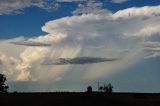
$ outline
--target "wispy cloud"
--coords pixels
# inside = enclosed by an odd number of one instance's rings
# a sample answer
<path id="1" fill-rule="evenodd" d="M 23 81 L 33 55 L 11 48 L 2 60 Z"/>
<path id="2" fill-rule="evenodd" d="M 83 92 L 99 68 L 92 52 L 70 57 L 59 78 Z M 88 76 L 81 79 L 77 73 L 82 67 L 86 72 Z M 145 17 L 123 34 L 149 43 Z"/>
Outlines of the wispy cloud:
<path id="1" fill-rule="evenodd" d="M 48 47 L 52 45 L 50 44 L 43 43 L 39 42 L 37 42 L 25 40 L 23 41 L 13 41 L 9 43 L 17 45 L 30 46 L 34 46 L 37 47 L 35 46 L 42 47 Z"/>
<path id="2" fill-rule="evenodd" d="M 35 7 L 43 9 L 48 11 L 53 10 L 57 10 L 61 5 L 61 3 L 66 2 L 70 3 L 75 2 L 79 3 L 78 7 L 73 12 L 73 14 L 77 14 L 92 13 L 90 12 L 94 13 L 98 13 L 106 11 L 107 10 L 103 9 L 103 3 L 99 1 L 95 0 L 11 0 L 13 1 L 7 0 L 0 0 L 0 15 L 4 15 L 15 14 L 13 13 L 18 14 L 22 14 L 23 12 L 22 10 L 26 8 Z"/>
<path id="3" fill-rule="evenodd" d="M 155 48 L 160 47 L 160 42 L 154 41 L 155 42 L 151 41 L 148 41 L 144 43 L 144 46 L 148 48 Z"/>
<path id="4" fill-rule="evenodd" d="M 55 0 L 58 2 L 83 2 L 88 0 Z"/>
<path id="5" fill-rule="evenodd" d="M 19 14 L 23 13 L 22 10 L 29 7 L 36 7 L 47 10 L 53 10 L 58 8 L 59 6 L 60 5 L 56 2 L 55 1 L 55 0 L 52 1 L 48 0 L 49 1 L 43 0 L 0 0 L 0 15 L 12 14 L 13 13 Z"/>
<path id="6" fill-rule="evenodd" d="M 71 13 L 75 15 L 80 14 L 86 14 L 91 13 L 96 14 L 106 12 L 108 12 L 108 10 L 103 8 L 103 3 L 99 1 L 93 0 L 84 0 L 84 2 L 79 3 L 77 8 Z"/>
<path id="7" fill-rule="evenodd" d="M 111 0 L 112 3 L 116 3 L 120 4 L 131 0 Z"/>
<path id="8" fill-rule="evenodd" d="M 77 64 L 81 64 L 82 65 L 87 64 L 91 64 L 105 62 L 110 62 L 118 60 L 117 58 L 107 58 L 93 57 L 78 57 L 76 58 L 60 58 L 56 60 L 53 62 L 47 63 L 43 63 L 43 65 L 60 65 L 75 64 L 76 65 Z"/>
<path id="9" fill-rule="evenodd" d="M 160 55 L 160 42 L 154 41 L 148 41 L 144 43 L 144 47 L 145 45 L 144 50 L 145 51 L 147 52 L 147 56 L 145 56 L 145 59 L 154 58 L 159 57 Z"/>

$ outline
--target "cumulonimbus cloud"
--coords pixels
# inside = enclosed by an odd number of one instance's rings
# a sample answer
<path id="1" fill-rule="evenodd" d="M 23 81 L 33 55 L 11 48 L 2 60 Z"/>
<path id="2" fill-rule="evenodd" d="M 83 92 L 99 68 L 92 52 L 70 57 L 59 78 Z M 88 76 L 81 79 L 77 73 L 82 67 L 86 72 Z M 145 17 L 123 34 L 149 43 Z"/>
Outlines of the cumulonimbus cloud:
<path id="1" fill-rule="evenodd" d="M 123 10 L 118 11 L 115 13 L 108 12 L 108 13 L 93 14 L 93 13 L 84 14 L 76 16 L 71 16 L 65 17 L 47 22 L 42 28 L 43 31 L 49 33 L 46 35 L 28 39 L 34 42 L 39 42 L 52 45 L 45 48 L 40 46 L 36 47 L 19 47 L 23 49 L 17 50 L 10 54 L 4 47 L 5 46 L 11 48 L 11 46 L 17 47 L 17 45 L 13 45 L 6 43 L 1 42 L 0 48 L 1 52 L 3 46 L 3 52 L 0 59 L 3 61 L 8 60 L 1 66 L 10 79 L 15 80 L 43 80 L 50 79 L 55 80 L 60 77 L 65 75 L 66 73 L 73 72 L 73 70 L 79 70 L 81 76 L 78 74 L 76 78 L 78 77 L 82 79 L 84 78 L 93 79 L 104 77 L 111 75 L 133 64 L 137 61 L 143 58 L 145 53 L 150 54 L 150 53 L 145 51 L 146 46 L 143 44 L 149 41 L 155 42 L 153 38 L 159 36 L 160 32 L 159 28 L 160 16 L 157 14 L 160 14 L 160 6 L 145 6 L 147 7 L 135 8 L 131 8 Z M 78 57 L 117 57 L 122 58 L 118 61 L 104 62 L 100 64 L 82 65 L 40 65 L 48 60 L 53 60 L 53 64 L 58 59 L 62 59 L 70 63 L 79 63 L 81 59 L 75 59 Z M 143 20 L 146 15 L 149 19 Z M 14 65 L 9 63 L 10 61 L 14 62 Z M 152 52 L 157 53 L 156 52 L 152 50 Z M 156 47 L 151 47 L 152 49 Z M 69 60 L 65 59 L 69 58 Z"/>

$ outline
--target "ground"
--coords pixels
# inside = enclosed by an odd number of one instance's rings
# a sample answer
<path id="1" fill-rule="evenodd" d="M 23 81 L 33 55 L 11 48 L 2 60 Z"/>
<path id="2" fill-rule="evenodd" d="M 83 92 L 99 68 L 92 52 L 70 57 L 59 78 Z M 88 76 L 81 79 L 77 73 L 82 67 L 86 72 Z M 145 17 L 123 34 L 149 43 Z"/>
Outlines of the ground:
<path id="1" fill-rule="evenodd" d="M 109 94 L 103 93 L 95 93 L 97 92 L 91 93 L 79 93 L 61 92 L 57 92 L 55 93 L 16 93 L 0 94 L 0 102 L 1 106 L 12 106 L 10 105 L 17 106 L 57 106 L 70 105 L 68 106 L 75 105 L 73 106 L 82 105 L 94 105 L 101 106 L 99 105 L 108 106 L 116 106 L 120 105 L 125 106 L 123 105 L 132 106 L 159 106 L 160 104 L 160 94 L 138 93 L 113 93 Z"/>

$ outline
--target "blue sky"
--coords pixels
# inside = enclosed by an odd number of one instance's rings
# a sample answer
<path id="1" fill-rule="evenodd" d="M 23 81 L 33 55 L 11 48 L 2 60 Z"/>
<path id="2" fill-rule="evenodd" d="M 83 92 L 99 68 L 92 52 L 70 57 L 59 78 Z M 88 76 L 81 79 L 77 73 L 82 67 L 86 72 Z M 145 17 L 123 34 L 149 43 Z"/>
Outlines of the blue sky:
<path id="1" fill-rule="evenodd" d="M 96 91 L 97 81 L 99 81 L 103 84 L 109 82 L 113 84 L 115 92 L 160 92 L 159 76 L 160 48 L 159 33 L 160 7 L 160 0 L 83 0 L 55 0 L 46 2 L 45 0 L 37 0 L 34 2 L 31 0 L 14 0 L 13 2 L 2 0 L 0 0 L 0 65 L 1 73 L 3 73 L 7 76 L 8 82 L 11 91 L 17 90 L 18 91 L 55 91 L 59 90 L 80 91 L 84 91 L 88 85 L 92 85 Z M 95 63 L 86 64 L 88 61 L 89 63 L 88 57 L 97 62 Z M 85 61 L 81 65 L 77 65 L 76 61 L 81 62 L 85 57 Z M 68 59 L 70 59 L 70 64 L 64 62 Z M 98 62 L 105 58 L 105 62 Z M 28 88 L 23 87 L 28 85 Z"/>
<path id="2" fill-rule="evenodd" d="M 72 15 L 71 12 L 75 9 L 78 4 L 77 2 L 63 2 L 61 3 L 61 7 L 59 7 L 59 9 L 48 12 L 45 10 L 41 9 L 37 7 L 24 8 L 22 11 L 23 11 L 23 14 L 18 14 L 2 15 L 0 17 L 0 27 L 1 31 L 0 34 L 0 38 L 3 39 L 13 38 L 19 36 L 25 36 L 29 37 L 36 36 L 44 34 L 45 33 L 41 31 L 41 26 L 43 26 L 45 22 L 67 16 L 71 16 Z M 107 2 L 104 2 L 103 6 L 113 12 L 131 7 L 151 6 L 152 6 L 160 4 L 160 2 L 157 0 L 144 0 L 146 1 L 138 0 L 131 0 L 127 2 L 121 3 L 112 3 L 108 0 Z M 105 0 L 101 0 L 103 1 Z"/>

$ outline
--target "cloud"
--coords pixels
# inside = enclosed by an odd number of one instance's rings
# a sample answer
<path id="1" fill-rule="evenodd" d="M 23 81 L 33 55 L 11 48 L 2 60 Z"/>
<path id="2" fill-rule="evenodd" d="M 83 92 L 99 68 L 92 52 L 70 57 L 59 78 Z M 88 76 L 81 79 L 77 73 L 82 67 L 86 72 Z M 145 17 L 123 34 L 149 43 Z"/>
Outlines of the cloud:
<path id="1" fill-rule="evenodd" d="M 0 65 L 4 64 L 3 63 L 1 59 L 0 61 Z"/>
<path id="2" fill-rule="evenodd" d="M 49 62 L 51 63 L 43 63 L 43 65 L 60 65 L 75 64 L 82 64 L 80 65 L 87 64 L 91 64 L 105 62 L 110 62 L 118 60 L 117 58 L 107 58 L 93 57 L 78 57 L 74 58 L 61 58 L 57 59 L 54 63 Z"/>
<path id="3" fill-rule="evenodd" d="M 128 1 L 130 0 L 111 0 L 112 3 L 117 3 L 120 4 Z"/>
<path id="4" fill-rule="evenodd" d="M 152 41 L 148 41 L 144 43 L 145 47 L 150 48 L 155 48 L 160 47 L 160 42 L 155 42 L 157 41 L 154 42 Z"/>
<path id="5" fill-rule="evenodd" d="M 38 46 L 45 47 L 52 46 L 49 44 L 38 42 L 29 41 L 25 40 L 26 41 L 19 41 L 9 42 L 12 44 L 18 45 L 31 46 Z"/>
<path id="6" fill-rule="evenodd" d="M 107 11 L 109 10 L 103 9 L 103 3 L 99 1 L 93 0 L 88 0 L 86 1 L 84 0 L 84 2 L 78 4 L 78 7 L 71 13 L 75 15 L 80 14 L 85 14 L 92 13 L 96 14 L 105 12 L 109 12 Z"/>
<path id="7" fill-rule="evenodd" d="M 135 7 L 123 10 L 117 12 L 112 16 L 116 19 L 114 20 L 127 20 L 131 22 L 135 21 L 136 22 L 133 30 L 132 31 L 128 30 L 130 31 L 126 31 L 122 34 L 126 37 L 147 37 L 154 36 L 158 34 L 160 34 L 160 31 L 158 30 L 160 26 L 158 25 L 160 24 L 156 22 L 160 20 L 160 15 L 159 17 L 160 12 L 156 10 L 160 10 L 160 6 L 145 6 L 140 8 L 135 8 Z M 148 17 L 147 19 L 148 20 L 143 20 L 144 18 L 146 19 L 146 17 Z"/>
<path id="8" fill-rule="evenodd" d="M 13 1 L 7 0 L 1 0 L 0 3 L 0 15 L 18 14 L 22 14 L 23 12 L 22 10 L 26 8 L 35 7 L 39 7 L 37 8 L 43 9 L 48 11 L 53 10 L 57 10 L 61 5 L 61 3 L 66 2 L 70 3 L 75 2 L 79 3 L 77 9 L 74 9 L 76 10 L 71 13 L 76 14 L 89 13 L 93 12 L 91 13 L 99 13 L 108 11 L 104 9 L 103 8 L 103 3 L 99 1 L 93 0 L 46 0 L 48 1 L 44 0 L 11 0 Z"/>
<path id="9" fill-rule="evenodd" d="M 150 6 L 138 7 L 140 8 L 136 7 L 132 7 L 127 9 L 117 11 L 114 15 L 115 18 L 120 18 L 124 19 L 131 18 L 131 19 L 135 17 L 140 17 L 138 18 L 142 17 L 140 18 L 147 17 L 153 18 L 155 16 L 159 16 L 160 14 L 159 9 L 160 11 L 160 6 L 159 5 L 157 6 Z"/>
<path id="10" fill-rule="evenodd" d="M 148 41 L 144 43 L 145 48 L 143 49 L 147 52 L 147 56 L 143 57 L 146 59 L 155 58 L 160 56 L 160 42 L 154 41 Z"/>
<path id="11" fill-rule="evenodd" d="M 155 58 L 160 56 L 160 53 L 158 52 L 155 53 L 151 55 L 146 56 L 145 59 Z"/>
<path id="12" fill-rule="evenodd" d="M 47 10 L 51 10 L 55 9 L 59 7 L 58 2 L 57 4 L 54 0 L 52 1 L 51 1 L 47 0 L 49 1 L 41 0 L 0 0 L 0 15 L 5 15 L 14 13 L 19 14 L 23 13 L 22 12 L 21 10 L 22 10 L 29 7 L 36 7 Z"/>
<path id="13" fill-rule="evenodd" d="M 141 29 L 137 32 L 130 34 L 132 33 L 127 33 L 126 36 L 129 35 L 135 36 L 142 37 L 150 36 L 160 34 L 159 27 L 160 29 L 160 25 L 155 25 L 154 28 L 152 23 L 151 25 L 149 25 Z"/>
<path id="14" fill-rule="evenodd" d="M 87 0 L 85 0 L 55 0 L 58 2 L 83 2 Z"/>
<path id="15" fill-rule="evenodd" d="M 14 80 L 14 77 L 17 73 L 18 75 L 17 71 L 14 70 L 16 62 L 17 63 L 18 63 L 18 59 L 16 59 L 13 57 L 11 57 L 3 53 L 0 53 L 0 58 L 1 62 L 0 67 L 1 71 L 0 72 L 6 75 L 8 80 L 12 80 L 12 77 Z"/>
<path id="16" fill-rule="evenodd" d="M 2 57 L 7 59 L 1 59 L 2 61 L 7 60 L 6 63 L 1 65 L 1 68 L 5 69 L 8 76 L 10 80 L 16 80 L 20 81 L 29 80 L 39 81 L 50 80 L 55 81 L 60 78 L 66 78 L 66 74 L 73 73 L 72 79 L 84 79 L 91 80 L 109 76 L 118 72 L 119 72 L 140 60 L 144 58 L 148 52 L 144 50 L 147 47 L 143 44 L 149 41 L 156 42 L 153 38 L 159 36 L 159 32 L 158 30 L 160 22 L 159 12 L 160 6 L 146 6 L 148 7 L 134 8 L 130 8 L 123 10 L 118 11 L 115 13 L 108 12 L 100 13 L 95 14 L 93 13 L 84 14 L 76 16 L 71 16 L 65 17 L 47 22 L 42 26 L 42 30 L 48 34 L 33 38 L 29 38 L 27 41 L 34 43 L 40 42 L 43 44 L 51 44 L 52 46 L 44 47 L 38 46 L 21 46 L 10 44 L 10 42 L 16 42 L 15 38 L 9 41 L 5 41 L 1 42 L 0 46 L 0 50 L 3 54 Z M 79 57 L 99 57 L 103 58 L 108 57 L 122 58 L 118 61 L 106 62 L 102 62 L 101 64 L 79 65 L 40 65 L 48 61 L 51 63 L 56 63 L 56 61 L 60 59 L 60 63 L 69 62 L 70 64 L 77 63 L 81 63 L 81 59 L 82 60 L 86 58 L 76 58 Z M 94 61 L 99 63 L 99 60 L 94 59 L 90 59 L 86 61 L 88 62 Z M 12 53 L 8 52 L 13 48 L 16 48 L 19 47 L 21 48 L 12 51 Z M 142 20 L 145 16 L 150 17 L 146 20 Z M 15 64 L 11 65 L 10 62 Z"/>

